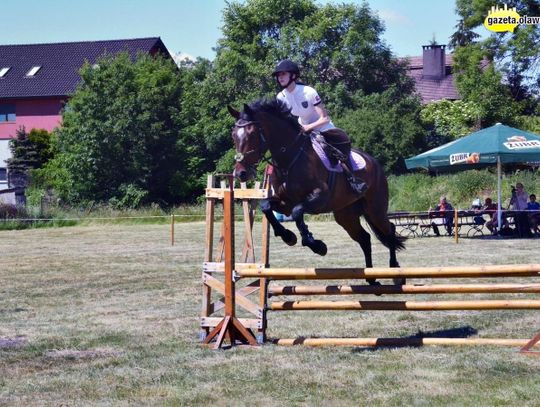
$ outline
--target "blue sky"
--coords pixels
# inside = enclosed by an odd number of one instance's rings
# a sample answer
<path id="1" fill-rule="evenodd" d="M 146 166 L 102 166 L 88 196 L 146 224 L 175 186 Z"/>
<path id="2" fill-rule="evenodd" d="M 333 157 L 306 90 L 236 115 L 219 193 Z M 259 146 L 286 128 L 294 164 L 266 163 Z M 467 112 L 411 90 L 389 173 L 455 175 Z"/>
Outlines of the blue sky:
<path id="1" fill-rule="evenodd" d="M 221 0 L 25 0 L 3 2 L 0 11 L 1 44 L 13 44 L 117 39 L 160 36 L 172 54 L 184 53 L 194 57 L 199 56 L 212 59 L 215 55 L 212 49 L 221 35 L 221 15 L 226 2 Z M 421 55 L 421 45 L 429 43 L 434 36 L 439 43 L 446 44 L 457 22 L 454 0 L 368 0 L 371 9 L 376 10 L 386 24 L 385 40 L 397 56 Z M 329 3 L 354 3 L 361 4 L 362 0 L 317 0 L 318 4 Z"/>

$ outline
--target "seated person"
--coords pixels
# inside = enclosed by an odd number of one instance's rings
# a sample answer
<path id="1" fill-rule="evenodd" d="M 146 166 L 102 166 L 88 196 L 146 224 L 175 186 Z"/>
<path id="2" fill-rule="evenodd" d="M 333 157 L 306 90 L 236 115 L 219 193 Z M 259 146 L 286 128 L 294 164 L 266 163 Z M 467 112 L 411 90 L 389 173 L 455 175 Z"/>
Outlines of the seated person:
<path id="1" fill-rule="evenodd" d="M 498 220 L 497 211 L 497 204 L 492 202 L 492 199 L 489 197 L 485 199 L 485 205 L 481 208 L 480 212 L 483 214 L 487 214 L 490 218 L 485 224 L 489 231 L 493 234 L 497 233 Z M 503 226 L 507 226 L 507 221 L 503 214 L 501 221 Z"/>
<path id="2" fill-rule="evenodd" d="M 539 230 L 540 220 L 540 204 L 536 200 L 536 195 L 532 193 L 529 197 L 529 201 L 527 205 L 528 213 L 528 218 L 531 229 L 535 234 L 540 234 L 540 228 Z"/>
<path id="3" fill-rule="evenodd" d="M 449 236 L 452 235 L 453 220 L 454 214 L 452 205 L 448 202 L 445 196 L 441 196 L 438 204 L 433 211 L 430 207 L 429 212 L 430 216 L 435 212 L 437 217 L 439 218 L 439 224 L 444 224 L 446 229 Z M 431 224 L 436 235 L 437 236 L 441 236 L 436 221 L 434 220 Z"/>

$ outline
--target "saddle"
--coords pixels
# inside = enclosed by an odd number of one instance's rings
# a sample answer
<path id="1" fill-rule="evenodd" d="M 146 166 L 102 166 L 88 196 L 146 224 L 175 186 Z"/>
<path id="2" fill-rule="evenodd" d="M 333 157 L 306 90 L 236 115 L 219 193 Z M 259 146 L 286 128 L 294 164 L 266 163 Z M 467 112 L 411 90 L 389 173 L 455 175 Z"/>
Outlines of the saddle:
<path id="1" fill-rule="evenodd" d="M 311 139 L 312 145 L 314 150 L 328 171 L 339 172 L 345 171 L 339 162 L 346 162 L 347 158 L 339 149 L 326 141 L 323 136 L 317 133 L 311 133 Z M 349 158 L 352 167 L 351 171 L 358 171 L 364 169 L 366 165 L 364 158 L 356 151 L 351 151 Z"/>

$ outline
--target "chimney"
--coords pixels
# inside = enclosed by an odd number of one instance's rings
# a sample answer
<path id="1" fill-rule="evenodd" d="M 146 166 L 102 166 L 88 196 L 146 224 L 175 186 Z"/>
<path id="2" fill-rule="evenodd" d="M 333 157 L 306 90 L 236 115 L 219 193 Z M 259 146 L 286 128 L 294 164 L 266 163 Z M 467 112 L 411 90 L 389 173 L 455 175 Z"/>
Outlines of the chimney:
<path id="1" fill-rule="evenodd" d="M 423 78 L 439 80 L 445 78 L 445 49 L 446 45 L 423 45 Z"/>

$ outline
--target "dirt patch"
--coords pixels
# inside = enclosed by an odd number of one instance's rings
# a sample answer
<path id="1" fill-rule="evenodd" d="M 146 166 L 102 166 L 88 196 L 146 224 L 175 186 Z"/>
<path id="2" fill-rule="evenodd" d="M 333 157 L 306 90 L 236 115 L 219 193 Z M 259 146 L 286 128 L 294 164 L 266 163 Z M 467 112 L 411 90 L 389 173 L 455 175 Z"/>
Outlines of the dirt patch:
<path id="1" fill-rule="evenodd" d="M 0 338 L 0 349 L 7 348 L 12 348 L 22 346 L 28 343 L 26 336 L 17 336 L 14 338 Z"/>

